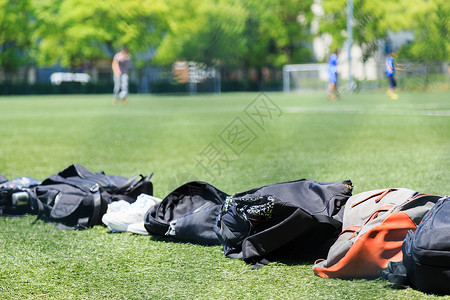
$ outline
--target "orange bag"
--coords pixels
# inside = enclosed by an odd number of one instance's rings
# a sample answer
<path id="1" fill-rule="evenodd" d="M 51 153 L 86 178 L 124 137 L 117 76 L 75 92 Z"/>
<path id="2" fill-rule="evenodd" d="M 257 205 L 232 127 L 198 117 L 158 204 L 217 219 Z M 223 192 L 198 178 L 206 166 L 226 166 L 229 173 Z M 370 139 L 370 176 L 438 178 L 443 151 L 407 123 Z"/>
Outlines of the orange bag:
<path id="1" fill-rule="evenodd" d="M 379 276 L 379 271 L 387 267 L 388 261 L 402 261 L 401 246 L 409 230 L 415 231 L 422 218 L 441 197 L 436 195 L 420 194 L 415 191 L 403 188 L 397 189 L 375 190 L 362 193 L 350 197 L 345 206 L 343 221 L 343 230 L 339 237 L 330 249 L 326 259 L 317 260 L 312 270 L 321 277 L 328 278 L 371 278 Z"/>

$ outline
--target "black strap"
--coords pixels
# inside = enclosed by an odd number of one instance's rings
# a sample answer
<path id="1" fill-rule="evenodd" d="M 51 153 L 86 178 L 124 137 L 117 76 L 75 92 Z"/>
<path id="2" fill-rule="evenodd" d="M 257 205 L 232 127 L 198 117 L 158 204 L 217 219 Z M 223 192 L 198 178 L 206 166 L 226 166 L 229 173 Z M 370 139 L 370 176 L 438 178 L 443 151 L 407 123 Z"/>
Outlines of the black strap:
<path id="1" fill-rule="evenodd" d="M 379 272 L 381 278 L 388 281 L 392 283 L 398 288 L 406 288 L 410 287 L 411 284 L 408 278 L 407 274 L 407 270 L 402 261 L 398 262 L 389 262 L 387 267 Z"/>
<path id="2" fill-rule="evenodd" d="M 37 215 L 36 219 L 33 222 L 33 224 L 37 222 L 39 219 L 43 219 L 43 215 L 45 215 L 45 210 L 44 205 L 39 199 L 37 196 L 31 195 L 30 199 L 32 207 L 32 209 Z"/>
<path id="3" fill-rule="evenodd" d="M 98 191 L 94 193 L 93 206 L 93 213 L 90 221 L 90 225 L 93 226 L 97 224 L 100 217 L 101 203 L 101 196 L 100 191 Z"/>
<path id="4" fill-rule="evenodd" d="M 255 264 L 251 269 L 253 270 L 257 270 L 270 263 L 270 261 L 264 258 L 263 258 Z"/>
<path id="5" fill-rule="evenodd" d="M 124 191 L 138 183 L 140 180 L 144 179 L 144 176 L 140 174 L 138 174 L 128 179 L 123 185 L 119 187 L 118 192 L 124 192 Z"/>
<path id="6" fill-rule="evenodd" d="M 101 206 L 101 195 L 99 190 L 97 189 L 93 194 L 93 198 L 92 209 L 93 211 L 91 216 L 87 217 L 79 218 L 74 228 L 77 229 L 86 229 L 95 225 L 97 225 L 100 218 Z M 74 229 L 72 228 L 59 228 L 62 229 Z"/>
<path id="7" fill-rule="evenodd" d="M 119 187 L 118 192 L 118 193 L 122 193 L 129 189 L 131 189 L 137 184 L 142 181 L 150 181 L 150 180 L 153 175 L 153 173 L 151 173 L 151 174 L 146 177 L 145 177 L 141 174 L 136 175 L 128 179 L 123 185 Z"/>
<path id="8" fill-rule="evenodd" d="M 74 230 L 78 228 L 70 226 L 69 226 L 59 223 L 55 225 L 55 229 L 60 230 Z"/>

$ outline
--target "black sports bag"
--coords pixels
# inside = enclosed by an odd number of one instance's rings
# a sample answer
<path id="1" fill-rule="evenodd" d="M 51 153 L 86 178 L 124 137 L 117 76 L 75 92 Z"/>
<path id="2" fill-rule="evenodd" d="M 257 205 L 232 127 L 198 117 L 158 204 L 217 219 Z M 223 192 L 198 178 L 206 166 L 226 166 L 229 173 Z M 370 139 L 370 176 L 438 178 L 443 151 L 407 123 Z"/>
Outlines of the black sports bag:
<path id="1" fill-rule="evenodd" d="M 112 201 L 121 199 L 131 202 L 135 201 L 139 194 L 144 193 L 151 195 L 153 194 L 153 186 L 150 180 L 151 175 L 145 177 L 141 176 L 137 176 L 130 178 L 112 175 L 107 175 L 102 172 L 95 173 L 80 165 L 74 164 L 44 180 L 41 184 L 29 190 L 33 211 L 38 215 L 38 219 L 54 222 L 58 222 L 70 227 L 82 229 L 102 224 L 101 219 L 106 212 L 108 204 Z"/>
<path id="2" fill-rule="evenodd" d="M 166 196 L 159 205 L 150 208 L 145 217 L 145 228 L 150 234 L 162 237 L 166 239 L 199 244 L 214 245 L 220 245 L 220 242 L 213 229 L 215 225 L 223 203 L 228 195 L 210 184 L 200 181 L 193 181 L 184 184 L 177 188 Z"/>
<path id="3" fill-rule="evenodd" d="M 274 259 L 285 257 L 302 258 L 316 258 L 327 251 L 337 237 L 342 225 L 342 213 L 341 209 L 351 195 L 352 189 L 352 184 L 350 180 L 339 182 L 322 182 L 305 179 L 300 180 L 273 184 L 236 194 L 228 198 L 222 209 L 217 225 L 214 229 L 222 243 L 224 247 L 224 253 L 227 257 L 244 259 L 248 263 L 254 264 L 259 267 Z"/>
<path id="4" fill-rule="evenodd" d="M 428 293 L 443 294 L 450 295 L 450 195 L 440 199 L 429 211 L 422 220 L 415 232 L 410 231 L 407 235 L 402 245 L 403 259 L 401 262 L 390 262 L 387 268 L 379 272 L 382 278 L 402 287 L 411 287 Z"/>
<path id="5" fill-rule="evenodd" d="M 32 188 L 42 183 L 34 178 L 28 177 L 19 177 L 8 181 L 5 177 L 0 174 L 0 216 L 14 216 L 21 215 L 33 212 L 31 204 L 29 195 L 27 191 Z"/>

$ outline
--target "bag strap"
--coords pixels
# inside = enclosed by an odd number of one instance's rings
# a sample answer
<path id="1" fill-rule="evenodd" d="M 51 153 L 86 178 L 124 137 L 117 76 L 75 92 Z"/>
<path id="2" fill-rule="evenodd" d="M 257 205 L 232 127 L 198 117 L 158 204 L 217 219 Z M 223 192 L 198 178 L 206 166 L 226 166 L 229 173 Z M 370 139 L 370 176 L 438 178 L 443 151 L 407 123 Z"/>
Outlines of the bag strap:
<path id="1" fill-rule="evenodd" d="M 145 177 L 141 174 L 136 175 L 128 179 L 124 184 L 119 187 L 118 192 L 119 193 L 126 191 L 129 188 L 131 188 L 142 180 L 149 181 L 153 175 L 153 173 L 151 173 L 151 174 L 146 177 Z"/>
<path id="2" fill-rule="evenodd" d="M 384 269 L 379 272 L 381 278 L 388 281 L 393 284 L 398 288 L 406 288 L 410 287 L 411 284 L 408 278 L 407 274 L 407 270 L 402 261 L 398 262 L 391 262 L 393 261 L 389 262 L 387 268 Z"/>
<path id="3" fill-rule="evenodd" d="M 76 229 L 86 229 L 95 225 L 97 225 L 100 218 L 101 204 L 101 197 L 100 188 L 99 184 L 95 184 L 90 190 L 93 196 L 92 209 L 92 214 L 90 217 L 86 217 L 78 219 L 78 223 L 75 226 Z"/>
<path id="4" fill-rule="evenodd" d="M 257 270 L 261 268 L 270 263 L 270 261 L 264 258 L 262 259 L 255 264 L 251 269 L 253 270 Z"/>
<path id="5" fill-rule="evenodd" d="M 48 212 L 52 210 L 51 209 L 48 205 L 42 203 L 37 196 L 31 195 L 30 199 L 32 207 L 32 210 L 36 210 L 37 217 L 36 218 L 33 222 L 32 224 L 35 224 L 38 220 L 43 219 L 45 219 L 43 217 L 45 214 L 48 219 Z"/>
<path id="6" fill-rule="evenodd" d="M 377 193 L 373 194 L 358 202 L 351 205 L 351 209 L 352 208 L 372 198 L 376 196 L 379 196 L 375 199 L 375 203 L 377 203 L 389 193 L 393 191 L 397 191 L 399 189 L 393 188 L 385 190 L 384 190 Z"/>
<path id="7" fill-rule="evenodd" d="M 97 225 L 100 218 L 101 204 L 101 195 L 99 190 L 97 188 L 97 190 L 93 192 L 92 213 L 91 217 L 86 217 L 78 219 L 78 223 L 75 226 L 76 229 L 86 229 L 95 225 Z"/>

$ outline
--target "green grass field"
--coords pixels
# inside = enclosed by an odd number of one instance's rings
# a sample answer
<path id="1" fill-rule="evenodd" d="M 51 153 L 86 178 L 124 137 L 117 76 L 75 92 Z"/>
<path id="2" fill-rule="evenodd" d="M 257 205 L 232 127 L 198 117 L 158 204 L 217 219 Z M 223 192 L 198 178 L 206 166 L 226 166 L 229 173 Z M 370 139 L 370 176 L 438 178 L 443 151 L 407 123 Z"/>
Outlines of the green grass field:
<path id="1" fill-rule="evenodd" d="M 20 176 L 29 176 L 42 180 L 73 163 L 81 164 L 93 171 L 103 171 L 111 175 L 130 176 L 154 172 L 155 196 L 162 197 L 189 178 L 203 180 L 230 194 L 268 184 L 303 178 L 325 181 L 352 180 L 356 193 L 379 188 L 404 187 L 427 193 L 450 194 L 450 93 L 402 93 L 399 100 L 393 101 L 383 94 L 364 94 L 344 95 L 340 101 L 330 103 L 323 94 L 244 93 L 215 95 L 173 96 L 131 95 L 129 106 L 112 106 L 112 95 L 0 97 L 0 173 L 11 179 Z M 128 234 L 112 234 L 103 226 L 83 231 L 62 231 L 40 221 L 33 225 L 34 215 L 23 218 L 0 218 L 0 299 L 345 299 L 423 299 L 446 298 L 425 294 L 411 289 L 397 290 L 382 280 L 335 280 L 316 277 L 312 271 L 312 261 L 275 262 L 255 272 L 242 261 L 224 258 L 222 248 L 160 241 L 151 237 Z"/>

